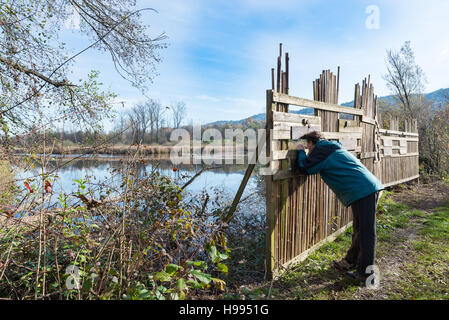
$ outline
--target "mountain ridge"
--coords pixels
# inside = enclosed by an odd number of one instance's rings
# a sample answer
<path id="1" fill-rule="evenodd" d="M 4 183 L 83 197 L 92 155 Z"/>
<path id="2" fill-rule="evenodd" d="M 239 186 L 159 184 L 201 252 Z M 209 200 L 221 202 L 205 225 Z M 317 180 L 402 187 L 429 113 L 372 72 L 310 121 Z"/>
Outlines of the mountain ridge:
<path id="1" fill-rule="evenodd" d="M 207 126 L 218 125 L 227 125 L 225 124 L 234 125 L 238 125 L 242 124 L 251 120 L 253 121 L 260 122 L 265 121 L 265 113 L 261 113 L 239 120 L 220 120 L 212 122 L 206 124 Z M 440 104 L 445 102 L 445 100 L 449 98 L 449 88 L 442 88 L 426 94 L 423 94 L 427 100 L 433 101 L 432 106 L 436 106 Z M 291 111 L 291 113 L 311 115 L 315 114 L 313 108 L 304 108 L 300 110 L 295 110 Z M 378 101 L 384 101 L 388 103 L 394 103 L 394 95 L 387 95 L 389 96 L 378 97 Z M 353 107 L 353 101 L 350 102 L 342 103 L 341 106 Z"/>

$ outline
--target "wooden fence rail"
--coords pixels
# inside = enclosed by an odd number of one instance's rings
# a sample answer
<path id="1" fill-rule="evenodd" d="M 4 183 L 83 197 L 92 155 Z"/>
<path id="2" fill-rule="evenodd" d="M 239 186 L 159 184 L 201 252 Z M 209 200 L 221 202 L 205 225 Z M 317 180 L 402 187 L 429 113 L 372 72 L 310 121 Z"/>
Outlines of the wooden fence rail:
<path id="1" fill-rule="evenodd" d="M 318 130 L 328 139 L 340 141 L 344 148 L 356 155 L 365 166 L 382 181 L 385 187 L 418 178 L 418 137 L 416 120 L 412 119 L 401 122 L 397 119 L 392 119 L 388 128 L 379 128 L 380 119 L 374 89 L 369 77 L 360 84 L 355 84 L 354 108 L 338 105 L 340 67 L 336 75 L 325 69 L 313 83 L 313 101 L 289 95 L 289 56 L 285 54 L 286 71 L 282 71 L 282 44 L 277 64 L 276 78 L 272 68 L 272 89 L 266 91 L 266 129 L 273 132 L 267 135 L 266 154 L 270 159 L 269 166 L 273 175 L 266 177 L 266 212 L 267 216 L 266 255 L 268 270 L 271 275 L 276 276 L 290 265 L 302 260 L 325 241 L 333 239 L 352 224 L 352 209 L 344 207 L 318 175 L 304 176 L 295 172 L 297 157 L 296 146 L 290 142 L 311 131 Z M 314 115 L 308 115 L 289 113 L 289 105 L 315 109 Z"/>

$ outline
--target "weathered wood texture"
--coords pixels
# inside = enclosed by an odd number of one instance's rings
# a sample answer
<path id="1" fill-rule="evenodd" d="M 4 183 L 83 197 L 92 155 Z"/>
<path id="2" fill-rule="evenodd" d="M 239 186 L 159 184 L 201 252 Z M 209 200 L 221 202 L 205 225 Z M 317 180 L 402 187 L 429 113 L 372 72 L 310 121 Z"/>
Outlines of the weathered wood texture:
<path id="1" fill-rule="evenodd" d="M 314 101 L 288 96 L 288 72 L 282 71 L 282 46 L 278 60 L 277 79 L 272 76 L 272 87 L 277 90 L 267 90 L 267 103 L 266 128 L 274 130 L 272 135 L 267 134 L 267 156 L 271 157 L 270 166 L 273 175 L 266 178 L 267 248 L 267 271 L 275 276 L 293 262 L 303 259 L 306 253 L 348 226 L 352 219 L 351 208 L 345 208 L 323 181 L 319 175 L 303 176 L 295 173 L 294 168 L 297 161 L 296 146 L 289 150 L 289 140 L 298 138 L 312 129 L 321 131 L 326 139 L 339 140 L 347 150 L 353 152 L 367 168 L 388 186 L 416 178 L 418 173 L 418 140 L 415 120 L 406 121 L 401 131 L 398 120 L 392 120 L 387 131 L 378 127 L 377 99 L 369 77 L 355 87 L 354 108 L 338 106 L 338 97 L 340 68 L 337 75 L 326 69 L 313 83 L 313 93 Z M 289 113 L 289 104 L 304 107 L 311 107 L 315 109 L 315 116 L 308 116 Z M 341 113 L 352 114 L 354 119 L 350 120 L 340 118 Z M 285 62 L 288 70 L 288 57 L 286 53 Z"/>

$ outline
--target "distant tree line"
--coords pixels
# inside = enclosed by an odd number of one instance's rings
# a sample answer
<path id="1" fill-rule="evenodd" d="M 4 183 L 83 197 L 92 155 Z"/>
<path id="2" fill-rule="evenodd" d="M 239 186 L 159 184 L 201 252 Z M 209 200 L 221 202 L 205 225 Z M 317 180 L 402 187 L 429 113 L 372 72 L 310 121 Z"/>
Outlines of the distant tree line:
<path id="1" fill-rule="evenodd" d="M 114 126 L 111 131 L 107 132 L 101 129 L 91 130 L 82 129 L 76 130 L 59 129 L 46 131 L 46 141 L 64 141 L 66 145 L 74 144 L 79 145 L 86 145 L 93 144 L 100 141 L 107 141 L 114 144 L 122 144 L 126 145 L 137 144 L 173 144 L 177 141 L 170 142 L 170 136 L 173 130 L 178 128 L 182 128 L 188 131 L 191 137 L 193 137 L 193 127 L 192 123 L 186 124 L 186 120 L 187 110 L 185 102 L 181 101 L 174 102 L 167 106 L 163 106 L 160 102 L 150 99 L 146 101 L 135 105 L 131 108 L 117 113 L 114 122 Z M 226 129 L 236 130 L 261 129 L 265 127 L 264 121 L 255 121 L 251 117 L 242 121 L 233 123 L 229 122 L 201 125 L 201 136 L 205 130 L 212 128 L 217 129 L 223 138 L 226 136 Z M 29 136 L 22 140 L 28 144 L 34 141 L 42 141 L 44 138 L 40 132 Z"/>

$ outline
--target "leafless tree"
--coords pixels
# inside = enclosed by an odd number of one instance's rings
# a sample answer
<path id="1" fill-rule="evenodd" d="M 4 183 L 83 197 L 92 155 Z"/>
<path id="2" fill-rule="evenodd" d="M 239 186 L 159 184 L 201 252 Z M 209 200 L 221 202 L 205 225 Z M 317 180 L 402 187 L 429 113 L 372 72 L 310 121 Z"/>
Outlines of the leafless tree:
<path id="1" fill-rule="evenodd" d="M 163 107 L 159 102 L 155 101 L 151 101 L 149 105 L 150 110 L 152 115 L 151 134 L 153 136 L 154 134 L 157 143 L 159 143 L 159 132 L 162 126 L 164 121 L 163 117 L 166 108 Z M 153 129 L 155 129 L 155 136 Z"/>
<path id="2" fill-rule="evenodd" d="M 422 94 L 424 90 L 424 85 L 426 81 L 424 72 L 422 70 L 415 62 L 415 57 L 410 45 L 410 41 L 406 41 L 398 53 L 392 49 L 387 50 L 387 73 L 383 77 L 398 103 L 407 116 L 417 118 L 422 106 L 423 98 Z"/>
<path id="3" fill-rule="evenodd" d="M 179 128 L 183 120 L 185 119 L 186 115 L 186 106 L 184 102 L 182 101 L 178 101 L 180 102 L 173 103 L 171 109 L 172 107 L 173 119 L 173 127 L 175 128 Z"/>
<path id="4" fill-rule="evenodd" d="M 146 102 L 144 103 L 140 103 L 136 105 L 130 110 L 129 110 L 127 115 L 129 124 L 132 132 L 132 142 L 137 143 L 145 143 L 145 136 L 147 129 L 153 121 L 152 116 L 152 111 L 150 107 L 150 103 Z"/>
<path id="5" fill-rule="evenodd" d="M 145 102 L 135 105 L 127 114 L 129 125 L 131 129 L 133 138 L 132 139 L 133 143 L 146 142 L 146 137 L 149 128 L 150 130 L 150 144 L 152 141 L 153 137 L 159 142 L 160 129 L 165 125 L 166 121 L 164 117 L 165 112 L 166 108 L 165 108 L 157 101 L 150 99 Z"/>
<path id="6" fill-rule="evenodd" d="M 115 119 L 116 119 L 114 129 L 114 131 L 119 133 L 119 135 L 117 137 L 116 141 L 119 142 L 123 143 L 124 141 L 124 137 L 126 129 L 128 123 L 127 119 L 127 115 L 125 112 L 121 111 L 119 111 L 116 116 Z"/>
<path id="7" fill-rule="evenodd" d="M 141 129 L 139 115 L 137 108 L 137 105 L 127 112 L 127 120 L 128 121 L 131 132 L 132 141 L 133 143 L 137 143 L 140 141 L 141 137 Z"/>

